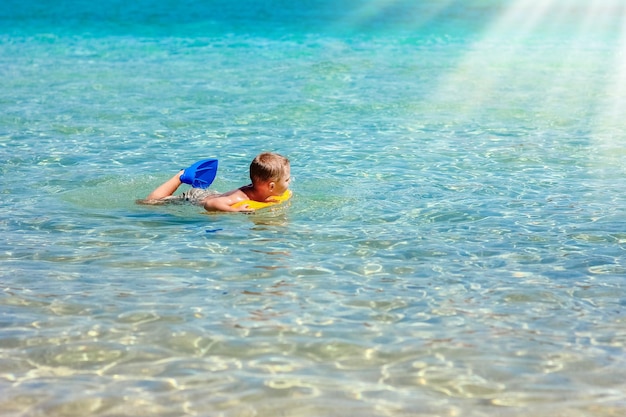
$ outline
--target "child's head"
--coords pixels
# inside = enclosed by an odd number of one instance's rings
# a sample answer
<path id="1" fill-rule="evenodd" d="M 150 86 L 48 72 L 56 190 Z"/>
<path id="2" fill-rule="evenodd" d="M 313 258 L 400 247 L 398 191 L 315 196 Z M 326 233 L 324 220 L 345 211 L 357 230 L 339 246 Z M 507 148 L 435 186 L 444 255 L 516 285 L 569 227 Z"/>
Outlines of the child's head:
<path id="1" fill-rule="evenodd" d="M 280 195 L 287 189 L 290 178 L 290 164 L 288 159 L 281 155 L 274 153 L 266 152 L 256 156 L 250 165 L 250 177 L 254 187 L 264 183 L 273 184 L 272 188 L 277 187 L 276 191 L 280 191 Z"/>

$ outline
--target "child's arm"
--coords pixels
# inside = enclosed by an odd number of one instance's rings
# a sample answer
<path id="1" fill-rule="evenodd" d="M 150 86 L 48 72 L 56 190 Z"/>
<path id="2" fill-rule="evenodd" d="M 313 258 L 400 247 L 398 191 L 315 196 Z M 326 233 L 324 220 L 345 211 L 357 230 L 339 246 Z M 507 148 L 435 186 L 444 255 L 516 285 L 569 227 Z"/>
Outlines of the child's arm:
<path id="1" fill-rule="evenodd" d="M 182 183 L 180 180 L 180 177 L 184 171 L 181 170 L 171 178 L 167 181 L 158 187 L 147 196 L 146 199 L 148 201 L 158 200 L 172 195 L 178 188 Z"/>
<path id="2" fill-rule="evenodd" d="M 255 210 L 251 208 L 250 209 L 248 205 L 244 205 L 239 207 L 231 207 L 238 201 L 231 195 L 226 195 L 224 196 L 208 198 L 204 201 L 204 208 L 208 211 L 240 212 L 251 212 Z"/>

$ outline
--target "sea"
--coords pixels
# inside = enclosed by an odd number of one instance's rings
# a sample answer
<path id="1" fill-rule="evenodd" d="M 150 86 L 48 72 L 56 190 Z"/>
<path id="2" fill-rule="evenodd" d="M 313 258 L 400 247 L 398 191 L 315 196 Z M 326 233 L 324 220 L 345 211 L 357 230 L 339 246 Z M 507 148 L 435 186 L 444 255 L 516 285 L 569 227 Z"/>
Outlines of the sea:
<path id="1" fill-rule="evenodd" d="M 182 417 L 613 417 L 626 415 L 626 1 L 616 0 L 2 0 L 0 18 L 0 417 Z M 253 213 L 209 213 L 192 204 L 138 205 L 159 184 L 199 159 L 218 158 L 220 165 L 212 190 L 224 192 L 247 184 L 250 160 L 267 150 L 290 158 L 293 197 L 288 203 Z"/>

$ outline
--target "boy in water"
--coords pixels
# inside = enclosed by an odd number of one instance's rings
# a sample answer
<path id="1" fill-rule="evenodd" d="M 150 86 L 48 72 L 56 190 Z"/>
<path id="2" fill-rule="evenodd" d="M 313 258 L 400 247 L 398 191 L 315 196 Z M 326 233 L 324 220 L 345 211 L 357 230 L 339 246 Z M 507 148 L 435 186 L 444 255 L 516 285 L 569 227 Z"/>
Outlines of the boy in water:
<path id="1" fill-rule="evenodd" d="M 233 206 L 240 202 L 247 200 L 262 202 L 268 202 L 273 201 L 275 197 L 282 195 L 289 187 L 290 179 L 290 164 L 288 159 L 279 154 L 266 152 L 257 155 L 250 165 L 250 176 L 252 183 L 231 191 L 221 194 L 206 189 L 194 188 L 178 196 L 172 195 L 182 183 L 181 178 L 185 170 L 182 170 L 149 194 L 141 203 L 148 204 L 156 204 L 173 201 L 189 201 L 197 205 L 201 205 L 208 211 L 243 212 L 250 212 L 255 210 L 247 205 Z"/>

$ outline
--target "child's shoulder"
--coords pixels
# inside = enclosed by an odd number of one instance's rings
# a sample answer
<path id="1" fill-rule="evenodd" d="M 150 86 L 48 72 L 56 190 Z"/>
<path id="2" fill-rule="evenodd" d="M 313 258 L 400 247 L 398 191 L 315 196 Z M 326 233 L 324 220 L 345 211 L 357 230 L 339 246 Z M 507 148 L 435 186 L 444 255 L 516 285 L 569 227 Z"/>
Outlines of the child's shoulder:
<path id="1" fill-rule="evenodd" d="M 227 200 L 230 205 L 240 201 L 248 200 L 250 198 L 248 194 L 244 191 L 246 187 L 242 187 L 220 194 L 219 197 Z"/>

